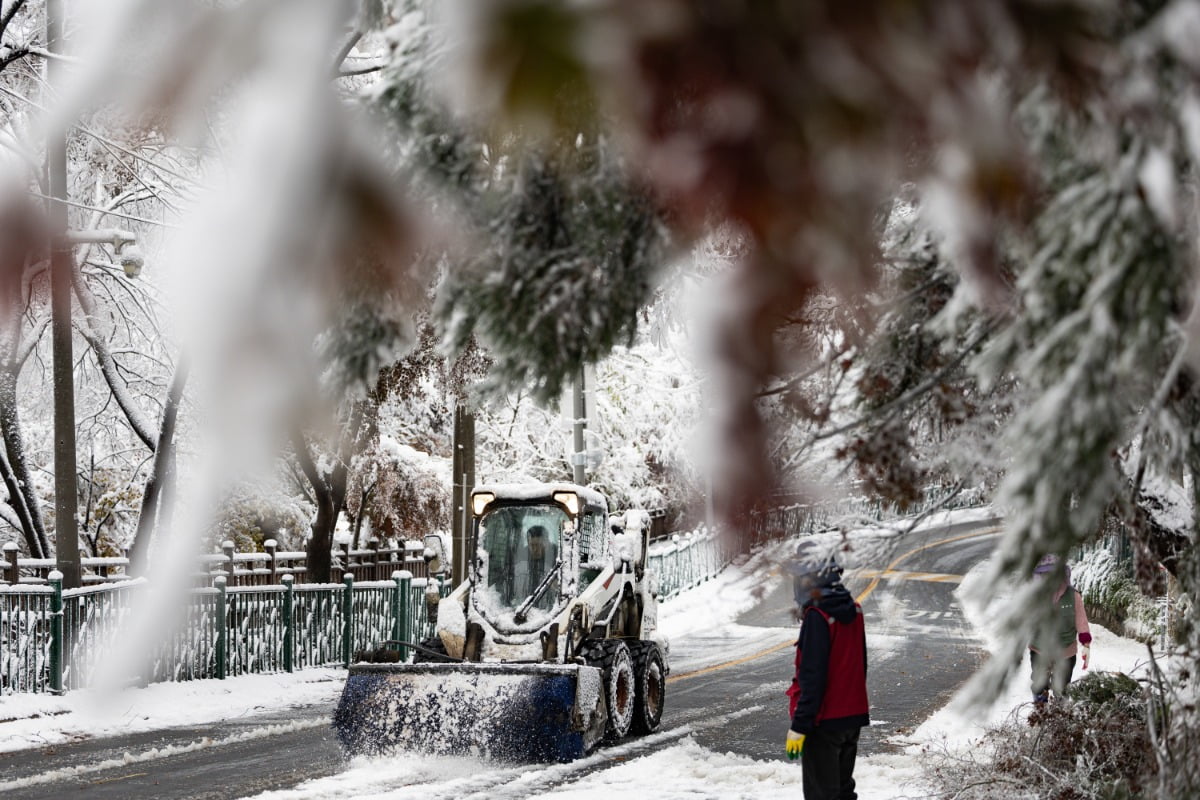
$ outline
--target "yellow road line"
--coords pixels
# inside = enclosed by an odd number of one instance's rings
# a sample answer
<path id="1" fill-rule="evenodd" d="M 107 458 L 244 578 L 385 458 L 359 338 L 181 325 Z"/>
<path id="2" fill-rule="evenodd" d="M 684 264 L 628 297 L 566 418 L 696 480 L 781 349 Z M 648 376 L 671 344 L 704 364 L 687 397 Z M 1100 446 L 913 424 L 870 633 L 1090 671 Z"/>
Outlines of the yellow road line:
<path id="1" fill-rule="evenodd" d="M 887 580 L 910 580 L 930 582 L 953 583 L 960 583 L 965 576 L 953 574 L 914 572 L 895 570 L 854 570 L 850 572 L 850 577 L 869 578 L 879 578 Z"/>
<path id="2" fill-rule="evenodd" d="M 90 781 L 90 785 L 97 785 L 109 783 L 140 777 L 144 777 L 149 774 L 145 772 L 140 772 L 138 773 L 134 773 L 116 776 L 108 778 L 98 779 Z"/>
<path id="3" fill-rule="evenodd" d="M 968 539 L 978 538 L 997 534 L 1002 530 L 1002 526 L 995 526 L 980 531 L 976 531 L 928 543 L 903 553 L 886 566 L 885 571 L 894 570 L 898 565 L 911 556 L 928 549 L 938 546 Z M 864 591 L 857 596 L 856 600 L 860 603 L 874 591 L 881 579 L 877 575 Z"/>
<path id="4" fill-rule="evenodd" d="M 872 582 L 855 599 L 860 603 L 873 592 L 884 575 L 891 572 L 903 561 L 915 554 L 934 547 L 959 541 L 987 536 L 995 535 L 1002 530 L 1002 526 L 994 526 L 981 531 L 977 531 L 931 542 L 908 551 L 897 557 L 883 570 L 873 577 Z M 672 675 L 666 679 L 668 683 L 709 673 L 748 662 L 793 646 L 796 640 L 792 639 L 747 656 L 734 660 L 682 673 Z M 961 580 L 961 576 L 943 576 L 957 578 Z"/>
<path id="5" fill-rule="evenodd" d="M 752 661 L 764 656 L 794 645 L 795 640 L 789 640 L 756 653 L 734 660 L 682 673 L 670 675 L 667 679 L 667 684 L 680 680 L 706 674 Z"/>

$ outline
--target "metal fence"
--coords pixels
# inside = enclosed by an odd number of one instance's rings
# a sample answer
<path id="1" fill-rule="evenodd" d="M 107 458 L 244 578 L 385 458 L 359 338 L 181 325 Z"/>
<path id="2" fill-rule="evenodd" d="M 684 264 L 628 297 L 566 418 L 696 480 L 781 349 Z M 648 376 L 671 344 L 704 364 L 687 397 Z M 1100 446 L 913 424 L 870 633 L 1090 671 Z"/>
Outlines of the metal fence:
<path id="1" fill-rule="evenodd" d="M 51 673 L 48 661 L 50 653 L 49 643 L 52 637 L 51 621 L 56 618 L 61 627 L 61 593 L 58 599 L 59 607 L 53 610 L 50 605 L 55 596 L 48 587 L 32 587 L 21 586 L 6 588 L 0 595 L 0 691 L 42 692 L 50 690 L 49 677 Z"/>
<path id="2" fill-rule="evenodd" d="M 702 526 L 690 533 L 673 535 L 668 541 L 656 542 L 650 546 L 647 556 L 647 567 L 657 577 L 656 593 L 660 598 L 668 599 L 718 574 L 730 561 L 734 554 L 727 537 L 721 536 L 718 531 Z"/>
<path id="3" fill-rule="evenodd" d="M 798 535 L 858 526 L 865 526 L 900 517 L 918 517 L 936 511 L 976 507 L 987 503 L 983 490 L 958 486 L 935 486 L 927 489 L 920 501 L 902 507 L 869 497 L 849 497 L 826 502 L 804 502 L 777 506 L 764 511 L 752 513 L 749 525 L 752 543 L 757 544 Z"/>
<path id="4" fill-rule="evenodd" d="M 281 586 L 227 587 L 219 576 L 214 587 L 190 590 L 181 621 L 164 632 L 143 673 L 126 676 L 126 681 L 139 683 L 225 677 L 256 673 L 289 672 L 306 667 L 348 665 L 356 652 L 373 647 L 387 638 L 411 641 L 432 635 L 433 621 L 427 618 L 425 595 L 430 580 L 398 571 L 390 581 L 356 582 L 347 574 L 342 584 L 297 585 L 288 577 Z M 52 575 L 49 585 L 0 587 L 0 694 L 19 692 L 58 692 L 94 685 L 99 670 L 121 645 L 119 635 L 148 586 L 143 580 L 63 591 L 59 576 Z M 439 595 L 447 590 L 438 582 Z"/>

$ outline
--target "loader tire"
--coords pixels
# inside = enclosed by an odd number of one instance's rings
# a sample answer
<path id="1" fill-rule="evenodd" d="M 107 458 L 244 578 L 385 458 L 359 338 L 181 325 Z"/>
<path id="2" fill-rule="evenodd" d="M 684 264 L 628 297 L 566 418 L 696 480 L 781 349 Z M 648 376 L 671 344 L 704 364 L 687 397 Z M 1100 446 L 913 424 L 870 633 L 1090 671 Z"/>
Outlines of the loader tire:
<path id="1" fill-rule="evenodd" d="M 421 641 L 420 646 L 430 653 L 413 647 L 413 663 L 441 663 L 456 660 L 450 658 L 443 642 L 440 637 L 434 636 Z"/>
<path id="2" fill-rule="evenodd" d="M 610 743 L 616 742 L 628 735 L 633 722 L 636 697 L 636 683 L 633 658 L 627 644 L 621 640 L 604 640 L 588 645 L 582 655 L 587 663 L 601 670 L 602 683 L 607 710 L 607 721 L 604 741 Z"/>
<path id="3" fill-rule="evenodd" d="M 637 734 L 650 734 L 657 730 L 660 724 L 665 705 L 666 685 L 666 669 L 658 644 L 650 641 L 642 641 L 631 647 L 634 663 L 636 693 L 632 725 L 632 731 Z"/>

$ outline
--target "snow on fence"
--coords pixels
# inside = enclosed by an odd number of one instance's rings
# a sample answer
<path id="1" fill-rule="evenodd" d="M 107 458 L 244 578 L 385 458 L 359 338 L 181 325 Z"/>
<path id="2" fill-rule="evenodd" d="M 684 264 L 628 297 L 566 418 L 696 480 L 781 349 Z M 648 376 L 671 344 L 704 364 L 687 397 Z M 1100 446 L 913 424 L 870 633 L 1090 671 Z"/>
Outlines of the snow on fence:
<path id="1" fill-rule="evenodd" d="M 49 679 L 50 672 L 48 663 L 52 613 L 51 608 L 52 592 L 49 587 L 33 586 L 16 586 L 6 588 L 0 595 L 0 693 L 21 692 L 44 692 L 50 690 Z"/>
<path id="2" fill-rule="evenodd" d="M 346 572 L 342 583 L 298 585 L 287 575 L 281 585 L 229 587 L 220 575 L 213 586 L 192 589 L 180 624 L 164 634 L 143 674 L 127 676 L 127 681 L 141 683 L 224 677 L 255 673 L 289 672 L 306 667 L 348 665 L 357 651 L 371 648 L 388 639 L 415 641 L 433 635 L 433 621 L 427 618 L 425 596 L 429 581 L 398 570 L 389 580 L 357 582 Z M 93 685 L 99 666 L 121 645 L 117 635 L 147 584 L 142 580 L 64 590 L 58 573 L 51 573 L 48 585 L 0 586 L 0 694 L 19 692 L 59 692 Z M 438 593 L 444 596 L 449 588 L 438 583 Z"/>
<path id="3" fill-rule="evenodd" d="M 46 576 L 57 568 L 56 560 L 52 558 L 22 558 L 19 553 L 19 545 L 15 542 L 9 542 L 2 546 L 4 557 L 0 567 L 0 584 L 47 584 Z M 126 569 L 128 565 L 128 556 L 116 557 L 97 557 L 81 556 L 82 579 L 85 584 L 94 584 L 127 580 Z"/>
<path id="4" fill-rule="evenodd" d="M 217 576 L 224 576 L 227 587 L 280 585 L 285 575 L 302 581 L 306 574 L 306 553 L 302 551 L 279 551 L 275 540 L 266 540 L 263 552 L 236 553 L 232 541 L 223 542 L 221 552 L 200 555 L 194 577 L 197 585 L 209 586 Z M 386 580 L 395 570 L 407 570 L 416 577 L 427 577 L 426 563 L 423 558 L 424 543 L 409 540 L 394 548 L 383 548 L 378 540 L 372 538 L 365 548 L 352 549 L 349 543 L 341 543 L 333 549 L 333 568 L 336 573 L 351 573 L 357 581 Z M 3 546 L 4 558 L 0 568 L 0 584 L 47 584 L 47 575 L 57 567 L 55 559 L 21 558 L 17 542 L 9 542 Z M 86 586 L 130 580 L 128 555 L 114 557 L 81 557 L 82 580 Z"/>

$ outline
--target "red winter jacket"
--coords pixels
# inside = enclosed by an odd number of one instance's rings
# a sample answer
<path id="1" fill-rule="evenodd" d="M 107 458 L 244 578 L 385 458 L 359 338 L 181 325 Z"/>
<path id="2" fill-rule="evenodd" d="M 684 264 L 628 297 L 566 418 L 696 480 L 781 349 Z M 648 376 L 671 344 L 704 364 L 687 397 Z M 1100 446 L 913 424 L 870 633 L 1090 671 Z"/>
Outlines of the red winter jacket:
<path id="1" fill-rule="evenodd" d="M 866 689 L 867 662 L 864 625 L 862 608 L 847 595 L 842 602 L 826 603 L 824 597 L 819 605 L 806 606 L 797 647 L 795 676 L 788 692 L 793 731 L 806 734 L 817 728 L 828 730 L 842 730 L 869 725 L 869 706 Z"/>

